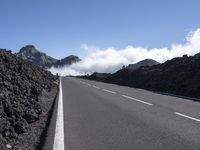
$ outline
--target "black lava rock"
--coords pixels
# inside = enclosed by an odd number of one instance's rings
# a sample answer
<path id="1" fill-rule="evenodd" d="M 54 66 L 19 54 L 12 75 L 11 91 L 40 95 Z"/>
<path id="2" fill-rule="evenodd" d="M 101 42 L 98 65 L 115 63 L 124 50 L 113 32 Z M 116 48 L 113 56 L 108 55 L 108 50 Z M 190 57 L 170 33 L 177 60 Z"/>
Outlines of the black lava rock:
<path id="1" fill-rule="evenodd" d="M 58 79 L 49 72 L 44 70 L 28 61 L 16 56 L 9 51 L 4 50 L 0 48 L 0 149 L 3 150 L 9 147 L 13 149 L 28 149 L 24 145 L 19 143 L 19 137 L 21 137 L 22 141 L 26 141 L 24 137 L 28 134 L 32 134 L 31 136 L 35 136 L 32 130 L 32 124 L 40 120 L 43 112 L 48 113 L 43 108 L 39 99 L 40 99 L 43 90 L 51 91 L 52 87 L 56 87 L 54 81 Z M 34 140 L 26 142 L 34 143 L 31 145 L 36 145 Z M 26 144 L 30 146 L 29 149 L 33 149 L 30 144 Z"/>

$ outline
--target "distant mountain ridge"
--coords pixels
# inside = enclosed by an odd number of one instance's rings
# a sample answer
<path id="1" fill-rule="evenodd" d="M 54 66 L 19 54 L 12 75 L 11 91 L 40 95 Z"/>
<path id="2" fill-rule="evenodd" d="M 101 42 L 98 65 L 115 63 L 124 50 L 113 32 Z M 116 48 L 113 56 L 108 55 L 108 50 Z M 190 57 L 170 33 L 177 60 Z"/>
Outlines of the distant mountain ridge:
<path id="1" fill-rule="evenodd" d="M 130 64 L 125 68 L 131 71 L 143 66 L 153 66 L 158 64 L 160 63 L 152 59 L 145 59 L 141 61 L 139 61 L 138 63 L 132 64 Z"/>
<path id="2" fill-rule="evenodd" d="M 77 56 L 71 55 L 60 60 L 54 58 L 49 56 L 45 53 L 42 52 L 35 48 L 35 46 L 31 45 L 27 45 L 24 47 L 22 47 L 18 53 L 16 53 L 17 56 L 30 61 L 34 64 L 45 69 L 47 69 L 54 66 L 55 67 L 62 67 L 66 65 L 70 65 L 72 64 L 80 61 L 80 58 Z"/>
<path id="3" fill-rule="evenodd" d="M 54 64 L 53 62 L 53 66 L 57 68 L 58 67 L 60 67 L 66 65 L 72 65 L 72 64 L 80 61 L 79 57 L 74 55 L 69 55 L 71 56 L 68 56 L 60 60 L 57 60 Z"/>

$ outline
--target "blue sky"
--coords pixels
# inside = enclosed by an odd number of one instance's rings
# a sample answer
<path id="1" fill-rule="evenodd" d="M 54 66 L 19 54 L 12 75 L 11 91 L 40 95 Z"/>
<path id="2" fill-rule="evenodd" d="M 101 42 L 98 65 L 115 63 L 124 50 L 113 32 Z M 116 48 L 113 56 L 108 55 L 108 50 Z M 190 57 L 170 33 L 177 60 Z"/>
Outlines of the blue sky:
<path id="1" fill-rule="evenodd" d="M 0 29 L 0 47 L 10 49 L 16 52 L 23 46 L 29 44 L 33 44 L 39 49 L 54 57 L 59 58 L 72 54 L 84 56 L 84 51 L 79 47 L 83 44 L 93 45 L 102 49 L 110 47 L 114 47 L 118 49 L 126 47 L 127 45 L 140 46 L 150 48 L 168 47 L 173 43 L 183 43 L 185 37 L 189 32 L 197 29 L 200 25 L 200 0 L 1 0 L 0 3 L 1 9 L 0 18 L 1 22 Z"/>

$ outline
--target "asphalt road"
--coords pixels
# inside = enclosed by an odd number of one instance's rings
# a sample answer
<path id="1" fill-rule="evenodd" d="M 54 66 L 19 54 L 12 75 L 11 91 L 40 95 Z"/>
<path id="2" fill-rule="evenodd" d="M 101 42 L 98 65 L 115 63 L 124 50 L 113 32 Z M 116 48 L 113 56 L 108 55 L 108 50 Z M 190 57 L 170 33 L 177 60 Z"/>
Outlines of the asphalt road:
<path id="1" fill-rule="evenodd" d="M 64 142 L 65 150 L 200 150 L 200 103 L 186 99 L 163 95 L 140 89 L 131 88 L 127 87 L 86 80 L 74 78 L 63 78 L 62 79 L 63 102 L 64 124 Z"/>

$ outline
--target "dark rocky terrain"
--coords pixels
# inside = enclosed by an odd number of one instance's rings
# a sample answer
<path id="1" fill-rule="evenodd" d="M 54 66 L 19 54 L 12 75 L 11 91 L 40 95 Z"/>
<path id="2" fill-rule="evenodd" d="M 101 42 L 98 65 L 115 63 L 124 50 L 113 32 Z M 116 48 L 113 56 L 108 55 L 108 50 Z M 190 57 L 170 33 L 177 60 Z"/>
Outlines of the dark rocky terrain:
<path id="1" fill-rule="evenodd" d="M 90 77 L 94 75 L 88 76 L 84 76 L 84 78 L 101 81 L 111 83 L 139 88 L 145 89 L 153 91 L 168 93 L 178 95 L 192 97 L 196 98 L 200 98 L 200 53 L 197 54 L 189 57 L 187 55 L 169 60 L 162 64 L 155 65 L 150 67 L 148 66 L 141 67 L 132 71 L 128 69 L 122 69 L 113 74 L 110 75 L 105 78 L 101 79 L 97 78 L 92 78 Z"/>
<path id="2" fill-rule="evenodd" d="M 129 64 L 127 67 L 123 66 L 122 68 L 123 70 L 126 69 L 130 71 L 132 71 L 140 67 L 145 66 L 151 66 L 159 64 L 158 62 L 152 59 L 147 59 L 140 61 L 137 63 L 133 64 Z M 92 80 L 101 81 L 106 81 L 109 76 L 113 75 L 110 73 L 102 73 L 94 72 L 93 74 L 89 76 L 89 75 L 85 76 L 81 76 L 79 77 Z"/>
<path id="3" fill-rule="evenodd" d="M 104 81 L 112 74 L 108 73 L 100 73 L 97 72 L 93 73 L 93 74 L 89 76 L 85 76 L 85 78 L 92 80 L 100 81 Z"/>
<path id="4" fill-rule="evenodd" d="M 41 142 L 40 138 L 45 128 L 48 117 L 48 112 L 50 111 L 58 89 L 58 78 L 54 76 L 49 72 L 44 70 L 28 61 L 22 59 L 13 54 L 9 51 L 4 50 L 0 49 L 0 149 L 2 150 L 13 149 L 28 150 L 36 149 Z"/>
<path id="5" fill-rule="evenodd" d="M 53 66 L 56 67 L 62 67 L 66 65 L 70 65 L 79 61 L 80 61 L 79 57 L 77 56 L 71 55 L 60 60 L 54 59 L 56 58 L 51 57 L 44 53 L 38 50 L 32 45 L 28 45 L 26 46 L 21 48 L 18 54 L 17 52 L 16 55 L 26 60 L 28 60 L 32 62 L 36 65 L 45 69 L 47 69 Z"/>
<path id="6" fill-rule="evenodd" d="M 139 61 L 138 63 L 132 64 L 130 64 L 125 68 L 131 71 L 143 66 L 153 66 L 158 64 L 160 63 L 152 59 L 146 59 L 141 61 Z"/>

